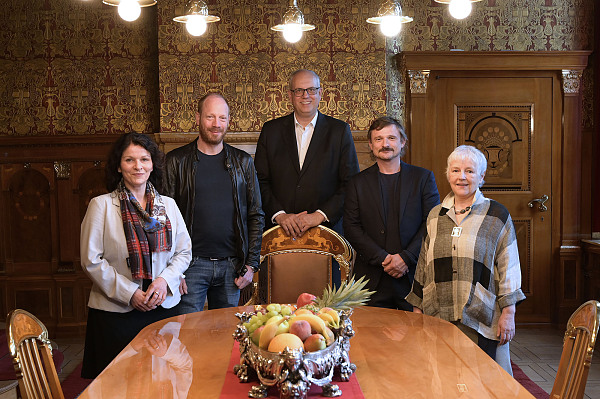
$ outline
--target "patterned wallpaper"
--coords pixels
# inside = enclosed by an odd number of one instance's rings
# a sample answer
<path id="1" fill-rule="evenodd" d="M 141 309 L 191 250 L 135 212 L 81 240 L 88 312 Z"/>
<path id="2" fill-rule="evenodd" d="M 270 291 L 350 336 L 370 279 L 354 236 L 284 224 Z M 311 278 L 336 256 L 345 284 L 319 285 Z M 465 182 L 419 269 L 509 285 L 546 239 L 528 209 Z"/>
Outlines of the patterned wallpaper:
<path id="1" fill-rule="evenodd" d="M 156 10 L 145 9 L 140 19 L 134 23 L 123 22 L 116 13 L 116 8 L 104 5 L 98 0 L 3 0 L 0 9 L 0 77 L 0 134 L 17 136 L 38 135 L 105 134 L 133 131 L 153 132 L 159 129 L 158 112 L 156 46 L 157 39 Z"/>
<path id="2" fill-rule="evenodd" d="M 364 20 L 377 11 L 364 0 L 340 0 L 324 2 L 319 0 L 300 1 L 299 5 L 305 16 L 305 21 L 316 26 L 314 31 L 306 32 L 298 44 L 287 44 L 279 33 L 274 32 L 268 28 L 279 23 L 288 1 L 234 0 L 209 3 L 210 14 L 221 16 L 222 21 L 209 26 L 208 36 L 197 38 L 189 36 L 182 25 L 176 26 L 171 22 L 181 0 L 167 0 L 159 2 L 159 77 L 161 96 L 161 127 L 163 131 L 193 131 L 194 100 L 208 91 L 221 90 L 231 103 L 232 118 L 230 131 L 259 131 L 265 121 L 289 113 L 291 109 L 287 94 L 287 81 L 290 73 L 300 68 L 314 69 L 320 76 L 324 90 L 321 111 L 349 122 L 354 129 L 366 129 L 373 118 L 386 112 L 386 99 L 384 39 Z"/>
<path id="3" fill-rule="evenodd" d="M 392 56 L 400 50 L 447 50 L 455 48 L 480 51 L 499 50 L 577 50 L 593 48 L 593 7 L 599 3 L 593 0 L 485 0 L 475 4 L 472 15 L 464 21 L 456 21 L 449 16 L 447 7 L 429 0 L 400 0 L 405 12 L 415 20 L 404 26 L 398 40 L 384 40 L 375 27 L 364 22 L 367 17 L 375 15 L 380 0 L 298 0 L 307 22 L 316 25 L 316 30 L 308 32 L 298 44 L 291 45 L 267 28 L 279 22 L 288 0 L 208 0 L 209 11 L 223 18 L 221 22 L 210 24 L 207 33 L 198 39 L 189 36 L 182 25 L 172 22 L 172 17 L 183 8 L 185 0 L 158 0 L 158 6 L 143 9 L 141 18 L 133 23 L 121 21 L 114 7 L 102 5 L 100 0 L 3 0 L 0 14 L 0 135 L 20 136 L 39 135 L 111 134 L 134 130 L 142 132 L 187 132 L 196 130 L 193 121 L 197 98 L 208 91 L 222 90 L 232 105 L 232 131 L 258 131 L 266 120 L 288 113 L 291 109 L 286 92 L 287 78 L 293 70 L 303 67 L 314 69 L 321 76 L 324 93 L 320 110 L 348 121 L 354 130 L 365 130 L 373 118 L 385 113 L 402 117 L 405 90 Z M 584 74 L 584 126 L 592 126 L 593 77 L 589 67 Z"/>

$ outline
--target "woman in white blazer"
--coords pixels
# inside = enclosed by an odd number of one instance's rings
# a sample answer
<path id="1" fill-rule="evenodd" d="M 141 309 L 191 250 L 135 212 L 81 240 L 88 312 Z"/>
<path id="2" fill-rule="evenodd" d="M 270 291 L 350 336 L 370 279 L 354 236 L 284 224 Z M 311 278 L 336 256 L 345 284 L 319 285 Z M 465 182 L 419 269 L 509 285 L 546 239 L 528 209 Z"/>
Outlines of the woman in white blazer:
<path id="1" fill-rule="evenodd" d="M 95 378 L 144 327 L 159 320 L 178 315 L 178 304 L 181 298 L 180 281 L 191 260 L 191 240 L 180 212 L 173 199 L 159 194 L 164 182 L 164 155 L 150 138 L 143 134 L 129 133 L 120 137 L 114 145 L 106 164 L 106 183 L 109 193 L 93 198 L 90 202 L 81 227 L 81 265 L 93 282 L 88 305 L 88 316 L 82 373 L 83 378 Z"/>

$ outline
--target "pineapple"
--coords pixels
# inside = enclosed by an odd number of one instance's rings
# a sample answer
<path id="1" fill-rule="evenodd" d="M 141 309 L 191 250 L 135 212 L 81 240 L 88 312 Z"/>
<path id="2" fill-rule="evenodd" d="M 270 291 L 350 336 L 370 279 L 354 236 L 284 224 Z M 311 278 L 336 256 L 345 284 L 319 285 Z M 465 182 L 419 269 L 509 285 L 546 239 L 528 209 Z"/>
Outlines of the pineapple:
<path id="1" fill-rule="evenodd" d="M 364 288 L 368 281 L 363 276 L 356 282 L 353 275 L 349 282 L 342 282 L 340 286 L 336 289 L 332 289 L 332 287 L 325 288 L 321 297 L 316 298 L 314 305 L 317 309 L 328 307 L 337 310 L 335 311 L 345 310 L 349 310 L 357 306 L 365 305 L 373 292 Z"/>

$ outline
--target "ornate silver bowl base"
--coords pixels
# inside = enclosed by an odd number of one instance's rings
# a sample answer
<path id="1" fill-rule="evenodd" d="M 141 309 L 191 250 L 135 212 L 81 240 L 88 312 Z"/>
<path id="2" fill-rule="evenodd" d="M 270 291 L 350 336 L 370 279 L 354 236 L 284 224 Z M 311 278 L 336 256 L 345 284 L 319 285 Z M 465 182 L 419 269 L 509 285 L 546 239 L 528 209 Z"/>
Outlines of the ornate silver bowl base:
<path id="1" fill-rule="evenodd" d="M 337 397 L 343 393 L 337 385 L 331 383 L 335 369 L 339 370 L 341 381 L 348 381 L 357 367 L 349 361 L 350 338 L 355 335 L 350 318 L 352 311 L 340 311 L 340 327 L 333 330 L 336 340 L 324 350 L 313 352 L 306 352 L 301 349 L 290 350 L 286 348 L 282 353 L 275 353 L 260 349 L 251 341 L 247 329 L 242 325 L 256 313 L 237 313 L 236 315 L 240 320 L 233 335 L 234 339 L 239 342 L 240 354 L 240 364 L 234 366 L 234 371 L 241 382 L 248 382 L 250 369 L 255 370 L 261 384 L 252 387 L 247 395 L 252 398 L 263 398 L 268 396 L 267 389 L 275 385 L 279 390 L 281 399 L 302 399 L 307 397 L 311 384 L 322 387 L 322 397 Z"/>

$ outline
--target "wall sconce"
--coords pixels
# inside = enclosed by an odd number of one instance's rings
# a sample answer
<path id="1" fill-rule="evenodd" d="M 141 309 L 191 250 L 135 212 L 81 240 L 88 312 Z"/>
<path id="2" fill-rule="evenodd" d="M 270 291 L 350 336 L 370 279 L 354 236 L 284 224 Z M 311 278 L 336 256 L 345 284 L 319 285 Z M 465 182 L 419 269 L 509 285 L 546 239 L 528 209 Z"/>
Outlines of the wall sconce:
<path id="1" fill-rule="evenodd" d="M 147 7 L 155 5 L 158 2 L 155 0 L 103 0 L 102 3 L 111 6 L 116 6 L 118 9 L 119 16 L 126 21 L 130 22 L 136 20 L 140 15 L 141 11 L 141 7 Z"/>
<path id="2" fill-rule="evenodd" d="M 395 0 L 387 0 L 383 2 L 378 11 L 377 17 L 372 17 L 365 20 L 369 23 L 380 25 L 380 29 L 381 33 L 388 37 L 394 37 L 400 32 L 402 24 L 413 21 L 412 17 L 402 15 L 402 10 L 400 4 Z"/>
<path id="3" fill-rule="evenodd" d="M 209 15 L 208 8 L 204 0 L 189 0 L 184 8 L 185 15 L 173 18 L 175 22 L 185 23 L 186 29 L 191 36 L 200 36 L 205 33 L 207 27 L 207 23 L 218 22 L 221 18 L 217 16 Z"/>
<path id="4" fill-rule="evenodd" d="M 463 19 L 470 15 L 472 8 L 472 3 L 482 1 L 480 0 L 434 0 L 437 2 L 443 4 L 449 4 L 449 11 L 450 15 L 456 19 Z"/>
<path id="5" fill-rule="evenodd" d="M 290 0 L 288 8 L 284 14 L 282 24 L 271 27 L 272 30 L 282 32 L 284 39 L 290 43 L 296 43 L 302 38 L 303 32 L 315 29 L 315 25 L 305 24 L 304 22 L 304 18 L 303 14 L 298 7 L 296 0 Z"/>

